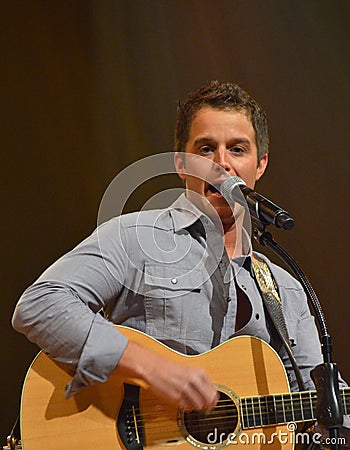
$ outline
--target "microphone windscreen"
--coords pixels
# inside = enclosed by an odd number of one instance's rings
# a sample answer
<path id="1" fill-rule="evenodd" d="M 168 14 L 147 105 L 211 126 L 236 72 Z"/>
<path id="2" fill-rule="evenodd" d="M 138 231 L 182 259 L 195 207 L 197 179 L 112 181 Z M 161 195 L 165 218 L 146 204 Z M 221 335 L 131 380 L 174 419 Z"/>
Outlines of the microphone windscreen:
<path id="1" fill-rule="evenodd" d="M 222 194 L 225 199 L 233 200 L 233 191 L 238 187 L 241 185 L 245 186 L 246 184 L 245 183 L 240 177 L 236 176 L 231 176 L 224 180 L 220 187 L 221 194 Z M 239 190 L 239 194 L 241 194 L 240 192 Z"/>

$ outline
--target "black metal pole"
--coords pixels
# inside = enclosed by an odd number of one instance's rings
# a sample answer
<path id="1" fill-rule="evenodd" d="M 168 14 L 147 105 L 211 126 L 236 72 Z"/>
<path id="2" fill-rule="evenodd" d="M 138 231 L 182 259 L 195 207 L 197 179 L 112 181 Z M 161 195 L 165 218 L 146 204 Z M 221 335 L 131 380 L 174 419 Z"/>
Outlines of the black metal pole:
<path id="1" fill-rule="evenodd" d="M 275 253 L 288 265 L 302 285 L 310 302 L 320 331 L 321 339 L 321 345 L 324 363 L 314 368 L 311 374 L 315 383 L 317 394 L 317 404 L 316 415 L 318 423 L 323 427 L 328 430 L 330 439 L 330 449 L 337 450 L 341 448 L 339 436 L 339 432 L 343 422 L 343 414 L 339 388 L 338 370 L 336 364 L 332 362 L 332 349 L 331 338 L 328 331 L 324 314 L 317 296 L 308 279 L 295 260 L 281 245 L 276 242 L 271 234 L 265 230 L 265 226 L 259 222 L 254 224 L 254 237 L 260 244 L 269 248 Z"/>

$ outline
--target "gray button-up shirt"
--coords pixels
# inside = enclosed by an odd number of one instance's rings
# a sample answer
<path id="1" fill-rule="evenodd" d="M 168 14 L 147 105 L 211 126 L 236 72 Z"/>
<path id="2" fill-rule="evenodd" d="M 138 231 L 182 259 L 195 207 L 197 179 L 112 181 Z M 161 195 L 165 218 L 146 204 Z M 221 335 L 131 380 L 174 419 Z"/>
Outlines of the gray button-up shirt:
<path id="1" fill-rule="evenodd" d="M 173 205 L 167 209 L 128 214 L 113 219 L 103 224 L 89 237 L 47 269 L 34 284 L 25 291 L 16 308 L 13 320 L 14 327 L 36 343 L 54 359 L 70 364 L 75 370 L 75 375 L 67 390 L 68 397 L 84 386 L 107 379 L 116 366 L 128 341 L 112 324 L 122 324 L 143 331 L 179 351 L 188 354 L 202 353 L 233 336 L 250 335 L 258 337 L 269 343 L 271 338 L 260 293 L 256 283 L 251 265 L 251 250 L 246 248 L 245 255 L 229 261 L 223 245 L 222 237 L 210 220 L 182 195 Z M 293 344 L 293 349 L 307 388 L 313 388 L 309 369 L 322 362 L 318 334 L 302 288 L 291 275 L 265 258 L 277 283 L 289 334 Z M 237 325 L 237 297 L 245 300 L 249 314 L 241 327 Z M 297 388 L 295 377 L 283 348 L 278 350 L 288 373 L 292 390 Z"/>

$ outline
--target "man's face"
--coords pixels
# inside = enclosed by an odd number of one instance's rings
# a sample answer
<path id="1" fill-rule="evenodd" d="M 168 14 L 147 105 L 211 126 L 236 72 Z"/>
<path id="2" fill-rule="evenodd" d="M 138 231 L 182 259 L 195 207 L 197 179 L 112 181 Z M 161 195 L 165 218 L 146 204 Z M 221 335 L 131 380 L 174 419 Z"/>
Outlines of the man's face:
<path id="1" fill-rule="evenodd" d="M 180 177 L 186 182 L 187 195 L 194 197 L 191 191 L 196 193 L 205 198 L 216 211 L 222 222 L 232 217 L 232 210 L 220 193 L 212 185 L 218 185 L 228 176 L 237 176 L 243 179 L 247 186 L 254 188 L 255 183 L 263 174 L 267 165 L 268 158 L 266 154 L 258 163 L 255 131 L 251 122 L 244 113 L 233 110 L 222 110 L 206 107 L 199 110 L 192 121 L 188 141 L 185 148 L 186 154 L 184 159 L 180 154 L 175 155 L 175 164 Z"/>

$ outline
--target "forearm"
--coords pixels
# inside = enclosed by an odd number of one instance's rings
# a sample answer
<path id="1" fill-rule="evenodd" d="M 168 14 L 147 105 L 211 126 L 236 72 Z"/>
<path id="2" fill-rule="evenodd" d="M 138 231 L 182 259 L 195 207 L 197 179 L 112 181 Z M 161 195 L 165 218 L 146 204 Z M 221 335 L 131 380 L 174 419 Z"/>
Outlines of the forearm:
<path id="1" fill-rule="evenodd" d="M 215 407 L 217 400 L 216 388 L 204 369 L 174 362 L 161 356 L 157 353 L 132 341 L 129 341 L 123 353 L 115 370 L 116 374 L 126 380 L 130 380 L 152 391 L 154 395 L 158 398 L 160 403 L 184 410 L 198 410 L 205 411 Z"/>

